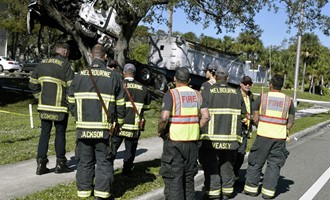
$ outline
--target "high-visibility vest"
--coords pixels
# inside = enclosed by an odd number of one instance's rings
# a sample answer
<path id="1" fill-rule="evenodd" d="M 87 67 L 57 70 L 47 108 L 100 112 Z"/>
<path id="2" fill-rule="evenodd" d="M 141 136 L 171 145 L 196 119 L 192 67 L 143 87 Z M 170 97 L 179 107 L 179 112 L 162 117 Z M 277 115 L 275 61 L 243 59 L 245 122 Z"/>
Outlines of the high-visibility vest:
<path id="1" fill-rule="evenodd" d="M 246 110 L 246 114 L 244 120 L 245 122 L 246 120 L 246 124 L 248 128 L 250 127 L 251 117 L 251 106 L 250 97 L 246 94 L 242 92 L 243 99 L 245 104 Z"/>
<path id="2" fill-rule="evenodd" d="M 202 102 L 200 93 L 194 90 L 187 86 L 183 86 L 170 90 L 172 96 L 173 104 L 172 111 L 171 115 L 169 119 L 170 126 L 169 135 L 171 140 L 176 141 L 195 141 L 199 139 L 199 109 Z"/>
<path id="3" fill-rule="evenodd" d="M 269 93 L 262 94 L 260 106 L 259 111 L 259 120 L 257 134 L 261 136 L 277 139 L 284 139 L 287 137 L 286 132 L 286 125 L 288 121 L 288 116 L 289 110 L 291 103 L 291 98 L 288 96 L 280 92 L 267 92 Z"/>

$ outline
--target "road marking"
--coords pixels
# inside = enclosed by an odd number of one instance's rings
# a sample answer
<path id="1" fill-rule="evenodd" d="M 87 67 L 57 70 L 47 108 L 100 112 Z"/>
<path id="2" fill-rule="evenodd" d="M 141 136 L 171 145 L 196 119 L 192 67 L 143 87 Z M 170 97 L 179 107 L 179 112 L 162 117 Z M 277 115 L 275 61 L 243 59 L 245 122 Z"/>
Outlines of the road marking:
<path id="1" fill-rule="evenodd" d="M 320 177 L 305 193 L 299 200 L 312 200 L 322 188 L 327 182 L 330 178 L 330 166 Z"/>

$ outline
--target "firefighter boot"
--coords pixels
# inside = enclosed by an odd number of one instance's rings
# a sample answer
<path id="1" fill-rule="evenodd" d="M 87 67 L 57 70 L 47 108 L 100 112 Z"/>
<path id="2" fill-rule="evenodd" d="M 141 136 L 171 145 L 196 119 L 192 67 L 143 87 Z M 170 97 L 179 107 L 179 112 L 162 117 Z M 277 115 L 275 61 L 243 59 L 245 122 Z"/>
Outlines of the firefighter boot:
<path id="1" fill-rule="evenodd" d="M 61 173 L 65 173 L 72 172 L 72 170 L 71 169 L 67 167 L 66 162 L 67 164 L 67 160 L 68 159 L 64 158 L 63 159 L 57 158 L 56 162 L 55 173 L 59 174 Z"/>
<path id="2" fill-rule="evenodd" d="M 42 175 L 48 173 L 49 173 L 49 169 L 46 166 L 47 162 L 48 164 L 48 159 L 46 158 L 47 159 L 38 158 L 37 161 L 37 167 L 36 174 L 38 175 Z"/>

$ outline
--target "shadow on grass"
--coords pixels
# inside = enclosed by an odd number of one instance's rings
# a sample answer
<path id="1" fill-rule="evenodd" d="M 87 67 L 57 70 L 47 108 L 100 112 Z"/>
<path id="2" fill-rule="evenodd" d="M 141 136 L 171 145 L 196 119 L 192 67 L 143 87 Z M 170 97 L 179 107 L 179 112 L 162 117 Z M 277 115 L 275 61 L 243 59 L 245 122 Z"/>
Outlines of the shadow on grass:
<path id="1" fill-rule="evenodd" d="M 120 150 L 122 151 L 118 151 L 116 155 L 116 159 L 122 159 L 124 158 L 125 150 Z M 137 157 L 142 154 L 148 151 L 147 149 L 140 148 L 136 150 L 136 157 Z"/>
<path id="2" fill-rule="evenodd" d="M 31 136 L 22 138 L 11 138 L 5 139 L 1 141 L 0 140 L 0 144 L 12 144 L 18 142 L 30 141 L 30 140 L 35 138 L 39 138 L 39 135 L 33 135 L 35 136 Z"/>
<path id="3" fill-rule="evenodd" d="M 0 106 L 6 106 L 6 105 L 15 103 L 28 100 L 32 103 L 35 103 L 36 101 L 31 93 L 28 93 L 23 91 L 19 91 L 7 89 L 1 88 L 1 85 L 0 87 L 1 98 L 0 101 Z"/>
<path id="4" fill-rule="evenodd" d="M 124 176 L 120 173 L 116 173 L 114 177 L 113 190 L 114 197 L 117 198 L 121 197 L 128 191 L 133 191 L 136 186 L 144 184 L 149 182 L 153 182 L 157 178 L 155 174 L 150 171 L 150 168 L 155 168 L 160 166 L 160 159 L 155 159 L 151 161 L 147 161 L 136 163 L 134 164 L 134 168 L 130 176 Z M 119 171 L 121 170 L 117 170 L 115 171 Z"/>

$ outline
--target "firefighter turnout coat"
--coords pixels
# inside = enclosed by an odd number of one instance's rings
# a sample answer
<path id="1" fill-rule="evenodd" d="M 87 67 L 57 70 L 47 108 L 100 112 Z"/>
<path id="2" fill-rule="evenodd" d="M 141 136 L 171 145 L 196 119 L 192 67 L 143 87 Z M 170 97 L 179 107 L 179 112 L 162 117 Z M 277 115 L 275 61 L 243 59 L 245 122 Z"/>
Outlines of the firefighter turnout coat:
<path id="1" fill-rule="evenodd" d="M 203 99 L 203 103 L 205 103 L 209 110 L 211 118 L 207 126 L 202 129 L 200 139 L 203 141 L 204 145 L 206 141 L 210 141 L 209 146 L 210 148 L 219 149 L 236 150 L 239 146 L 242 141 L 241 132 L 241 128 L 242 126 L 241 121 L 242 113 L 244 114 L 246 110 L 242 96 L 240 90 L 230 87 L 226 84 L 216 83 L 209 88 L 209 90 L 203 90 L 202 93 Z"/>
<path id="2" fill-rule="evenodd" d="M 39 99 L 37 109 L 40 114 L 40 118 L 45 120 L 62 121 L 68 112 L 67 90 L 71 83 L 74 76 L 74 72 L 71 67 L 69 61 L 64 57 L 60 55 L 55 56 L 55 57 L 42 60 L 42 62 L 36 66 L 30 78 L 29 85 L 35 98 Z"/>
<path id="3" fill-rule="evenodd" d="M 77 139 L 107 139 L 110 126 L 108 122 L 107 116 L 103 109 L 90 77 L 88 69 L 82 69 L 76 76 L 73 81 L 69 91 L 70 112 L 75 116 L 77 133 Z M 91 69 L 94 78 L 98 86 L 98 89 L 110 114 L 110 121 L 113 122 L 117 120 L 119 124 L 123 123 L 125 112 L 125 108 L 124 91 L 122 87 L 121 77 L 118 73 L 106 68 L 104 62 L 94 58 Z"/>
<path id="4" fill-rule="evenodd" d="M 139 125 L 139 123 L 140 119 L 144 117 L 144 111 L 150 109 L 150 105 L 151 99 L 146 87 L 132 78 L 131 79 L 127 78 L 122 83 L 126 85 L 126 86 L 140 115 L 139 117 L 134 110 L 133 106 L 128 97 L 126 93 L 125 99 L 126 107 L 126 112 L 124 120 L 124 123 L 121 131 L 117 133 L 119 137 L 120 136 L 136 138 L 138 138 L 140 134 Z"/>

